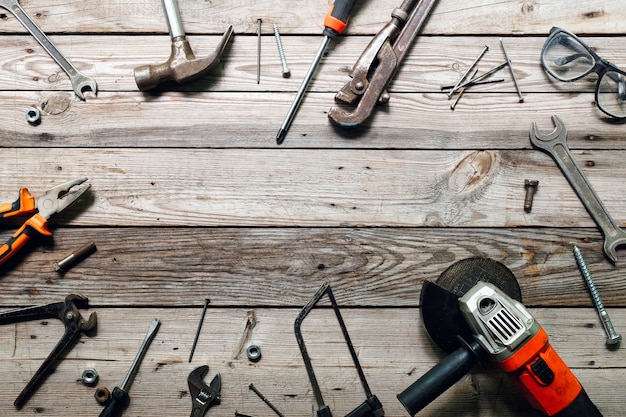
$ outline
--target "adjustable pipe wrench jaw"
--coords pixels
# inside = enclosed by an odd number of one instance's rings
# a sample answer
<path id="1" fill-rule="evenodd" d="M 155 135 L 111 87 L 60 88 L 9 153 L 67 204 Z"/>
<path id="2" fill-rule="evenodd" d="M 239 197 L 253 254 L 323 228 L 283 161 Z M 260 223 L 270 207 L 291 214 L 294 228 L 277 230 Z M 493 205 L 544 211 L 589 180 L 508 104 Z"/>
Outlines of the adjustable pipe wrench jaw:
<path id="1" fill-rule="evenodd" d="M 192 408 L 191 417 L 203 417 L 206 413 L 208 409 L 213 403 L 218 404 L 220 403 L 221 395 L 221 377 L 219 373 L 213 378 L 208 386 L 204 381 L 204 377 L 208 372 L 209 368 L 206 364 L 197 368 L 191 372 L 188 378 L 188 385 L 192 400 Z"/>

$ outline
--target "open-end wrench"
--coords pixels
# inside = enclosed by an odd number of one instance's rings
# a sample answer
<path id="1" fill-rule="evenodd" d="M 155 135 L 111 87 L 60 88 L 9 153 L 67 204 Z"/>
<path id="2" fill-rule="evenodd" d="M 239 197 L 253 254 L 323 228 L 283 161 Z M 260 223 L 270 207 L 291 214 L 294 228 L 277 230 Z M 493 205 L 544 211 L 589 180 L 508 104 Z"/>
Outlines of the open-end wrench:
<path id="1" fill-rule="evenodd" d="M 96 94 L 97 90 L 97 85 L 94 79 L 81 73 L 66 59 L 52 42 L 23 9 L 17 0 L 0 0 L 0 6 L 10 12 L 31 34 L 68 75 L 71 81 L 74 93 L 81 99 L 86 100 L 83 92 L 86 88 Z"/>
<path id="2" fill-rule="evenodd" d="M 604 244 L 603 248 L 606 255 L 615 265 L 617 261 L 616 248 L 626 244 L 626 231 L 620 228 L 609 214 L 606 208 L 592 187 L 567 146 L 567 131 L 563 123 L 556 115 L 552 115 L 552 120 L 556 128 L 550 134 L 540 134 L 535 122 L 531 125 L 530 134 L 531 143 L 536 147 L 547 153 L 554 159 L 591 216 L 600 228 L 604 235 Z"/>

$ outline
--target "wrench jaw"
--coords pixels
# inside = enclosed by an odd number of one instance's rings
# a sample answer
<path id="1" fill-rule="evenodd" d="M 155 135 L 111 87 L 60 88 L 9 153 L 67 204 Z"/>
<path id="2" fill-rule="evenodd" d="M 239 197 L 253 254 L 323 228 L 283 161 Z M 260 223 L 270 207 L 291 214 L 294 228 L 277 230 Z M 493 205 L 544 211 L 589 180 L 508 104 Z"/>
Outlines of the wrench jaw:
<path id="1" fill-rule="evenodd" d="M 203 379 L 208 372 L 209 368 L 206 364 L 193 370 L 188 377 L 188 384 L 192 402 L 192 408 L 191 417 L 203 417 L 212 403 L 219 404 L 221 399 L 221 375 L 218 373 L 212 380 L 208 386 Z"/>
<path id="2" fill-rule="evenodd" d="M 555 141 L 564 145 L 566 144 L 567 131 L 562 121 L 556 115 L 552 115 L 551 118 L 555 127 L 553 131 L 547 134 L 540 133 L 538 128 L 536 122 L 532 123 L 529 135 L 532 144 L 537 147 L 543 150 L 547 150 L 551 148 L 550 144 Z"/>
<path id="3" fill-rule="evenodd" d="M 92 78 L 81 74 L 79 74 L 71 78 L 74 93 L 82 100 L 86 100 L 84 92 L 89 91 L 96 95 L 97 95 L 97 85 L 96 81 Z"/>
<path id="4" fill-rule="evenodd" d="M 617 257 L 616 250 L 620 247 L 626 245 L 626 233 L 621 230 L 619 232 L 620 236 L 616 238 L 605 236 L 604 244 L 603 248 L 606 255 L 615 266 L 617 263 Z"/>

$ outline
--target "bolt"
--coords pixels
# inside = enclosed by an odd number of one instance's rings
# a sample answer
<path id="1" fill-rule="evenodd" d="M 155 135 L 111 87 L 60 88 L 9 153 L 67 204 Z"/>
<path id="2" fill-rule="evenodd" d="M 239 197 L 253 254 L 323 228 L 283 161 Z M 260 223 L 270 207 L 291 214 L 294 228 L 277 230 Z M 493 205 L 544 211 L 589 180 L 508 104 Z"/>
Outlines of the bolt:
<path id="1" fill-rule="evenodd" d="M 535 192 L 538 186 L 539 181 L 535 180 L 530 180 L 526 179 L 524 183 L 526 190 L 526 194 L 524 202 L 524 211 L 529 212 L 531 211 Z"/>
<path id="2" fill-rule="evenodd" d="M 606 345 L 615 345 L 621 342 L 622 336 L 615 331 L 609 316 L 604 307 L 597 289 L 585 262 L 578 247 L 574 246 L 573 250 L 576 261 L 586 283 L 598 312 L 604 329 L 607 336 L 606 341 Z"/>
<path id="3" fill-rule="evenodd" d="M 273 27 L 276 41 L 281 62 L 282 66 L 282 76 L 285 78 L 289 78 L 291 74 L 290 70 L 288 69 L 285 56 L 281 38 L 278 28 L 276 24 L 274 24 Z"/>
<path id="4" fill-rule="evenodd" d="M 58 262 L 54 262 L 53 265 L 56 272 L 63 273 L 67 271 L 70 267 L 81 259 L 97 249 L 94 242 L 90 242 L 85 245 Z"/>

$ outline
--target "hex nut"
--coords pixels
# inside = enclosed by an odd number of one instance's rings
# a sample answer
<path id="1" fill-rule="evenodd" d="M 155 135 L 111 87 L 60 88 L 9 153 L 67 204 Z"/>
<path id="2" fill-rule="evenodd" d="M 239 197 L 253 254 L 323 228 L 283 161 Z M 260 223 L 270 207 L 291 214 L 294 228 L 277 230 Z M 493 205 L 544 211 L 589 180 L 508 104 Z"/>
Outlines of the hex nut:
<path id="1" fill-rule="evenodd" d="M 261 350 L 259 346 L 255 345 L 251 345 L 247 347 L 246 352 L 248 359 L 253 362 L 258 362 L 261 358 Z"/>
<path id="2" fill-rule="evenodd" d="M 83 371 L 82 376 L 82 383 L 88 386 L 94 386 L 98 383 L 99 376 L 96 370 L 92 368 L 88 368 Z"/>
<path id="3" fill-rule="evenodd" d="M 40 110 L 34 107 L 28 107 L 25 113 L 25 118 L 28 123 L 32 125 L 36 125 L 40 123 L 41 121 L 41 115 Z"/>
<path id="4" fill-rule="evenodd" d="M 105 404 L 109 401 L 111 395 L 109 390 L 105 387 L 98 387 L 95 391 L 94 396 L 95 400 L 100 404 L 104 405 Z"/>

